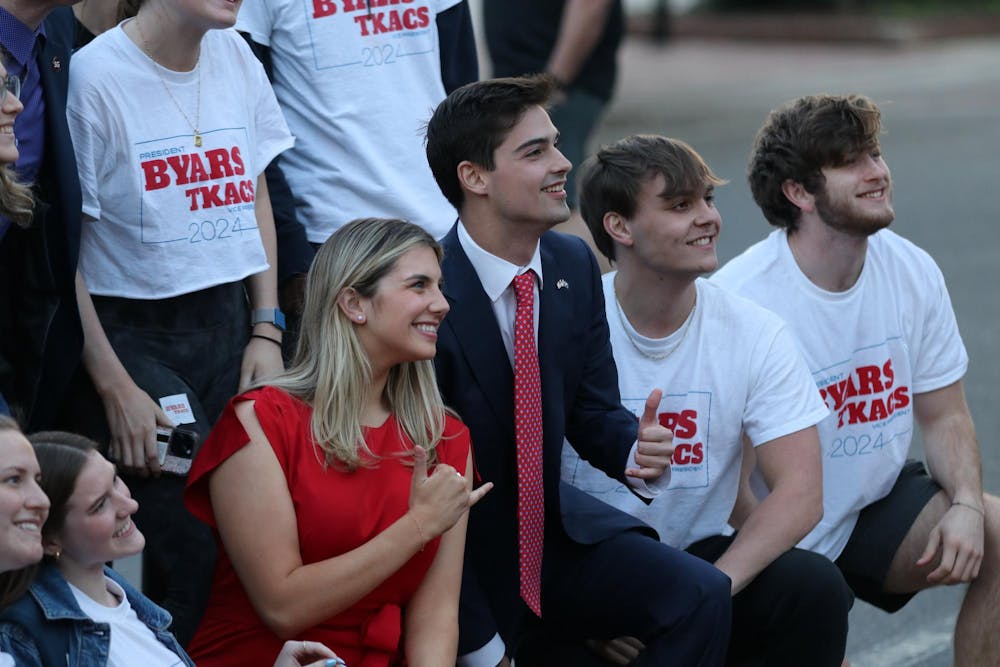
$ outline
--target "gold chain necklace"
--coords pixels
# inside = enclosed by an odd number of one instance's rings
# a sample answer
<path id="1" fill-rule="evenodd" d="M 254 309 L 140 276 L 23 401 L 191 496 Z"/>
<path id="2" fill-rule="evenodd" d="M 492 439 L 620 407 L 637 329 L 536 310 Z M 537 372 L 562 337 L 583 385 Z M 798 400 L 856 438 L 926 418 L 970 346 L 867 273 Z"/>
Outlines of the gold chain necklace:
<path id="1" fill-rule="evenodd" d="M 624 334 L 637 352 L 642 356 L 655 361 L 661 361 L 667 358 L 681 346 L 692 323 L 697 305 L 697 292 L 695 303 L 683 326 L 683 330 L 675 345 L 665 352 L 656 354 L 651 354 L 643 349 L 633 335 L 631 331 L 632 328 L 625 315 L 617 292 L 617 286 L 613 283 L 613 288 L 616 307 L 618 315 Z"/>
<path id="2" fill-rule="evenodd" d="M 154 70 L 163 87 L 179 112 L 182 116 L 193 132 L 194 143 L 196 147 L 202 147 L 202 137 L 198 128 L 200 121 L 201 68 L 200 56 L 196 66 L 198 71 L 197 80 L 197 85 L 196 108 L 195 119 L 193 123 L 180 105 L 160 73 L 155 68 L 158 64 L 152 54 L 147 40 L 139 22 L 138 17 L 134 19 L 136 27 L 143 44 L 143 49 L 149 58 L 154 61 Z"/>

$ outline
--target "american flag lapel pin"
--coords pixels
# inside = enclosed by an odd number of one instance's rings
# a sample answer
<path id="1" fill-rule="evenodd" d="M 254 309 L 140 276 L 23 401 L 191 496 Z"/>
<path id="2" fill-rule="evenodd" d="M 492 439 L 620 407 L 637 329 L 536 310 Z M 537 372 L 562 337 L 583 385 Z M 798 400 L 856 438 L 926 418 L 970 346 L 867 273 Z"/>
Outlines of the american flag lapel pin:
<path id="1" fill-rule="evenodd" d="M 557 289 L 564 289 L 568 288 L 569 284 L 568 283 L 565 279 L 560 278 L 557 282 L 556 285 Z"/>

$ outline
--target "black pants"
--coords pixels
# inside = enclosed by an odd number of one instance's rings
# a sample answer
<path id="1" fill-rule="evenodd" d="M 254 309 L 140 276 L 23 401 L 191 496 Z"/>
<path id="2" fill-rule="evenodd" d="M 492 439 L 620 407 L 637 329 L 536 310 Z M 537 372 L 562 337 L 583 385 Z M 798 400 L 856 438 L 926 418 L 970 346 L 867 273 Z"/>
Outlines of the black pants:
<path id="1" fill-rule="evenodd" d="M 839 667 L 844 657 L 848 630 L 848 614 L 854 598 L 839 569 L 827 558 L 806 550 L 792 549 L 778 557 L 733 598 L 733 625 L 727 665 L 745 667 Z M 718 536 L 704 539 L 690 546 L 688 552 L 710 562 L 717 560 L 733 541 L 733 537 Z"/>
<path id="2" fill-rule="evenodd" d="M 172 298 L 156 300 L 141 300 L 94 296 L 94 304 L 109 341 L 134 382 L 156 401 L 163 396 L 186 394 L 196 421 L 183 427 L 197 432 L 199 445 L 204 440 L 230 398 L 237 392 L 243 351 L 249 339 L 249 309 L 242 283 L 231 283 Z M 187 645 L 194 633 L 208 599 L 216 546 L 210 530 L 183 507 L 182 494 L 186 478 L 164 474 L 159 478 L 123 477 L 140 506 L 134 520 L 148 541 L 144 553 L 144 592 L 173 616 L 172 630 L 182 645 Z M 80 377 L 75 387 L 68 425 L 106 445 L 110 437 L 102 402 L 86 378 Z"/>
<path id="3" fill-rule="evenodd" d="M 826 558 L 808 551 L 792 549 L 778 558 L 732 599 L 732 627 L 725 664 L 730 667 L 839 667 L 844 657 L 848 627 L 848 612 L 853 602 L 853 597 L 838 568 Z M 556 633 L 536 631 L 525 640 L 517 655 L 517 666 L 526 667 L 571 664 L 577 667 L 610 667 L 610 663 L 587 650 L 581 641 Z M 703 561 L 714 562 L 727 549 L 733 538 L 719 536 L 705 539 L 689 547 L 688 554 Z M 630 634 L 626 632 L 606 632 L 611 628 L 591 627 L 588 637 L 597 638 Z M 725 648 L 727 628 L 719 627 L 717 637 L 721 648 Z M 612 562 L 608 571 L 621 572 L 624 562 Z M 669 665 L 701 664 L 680 660 L 670 660 Z M 632 664 L 656 664 L 644 662 L 649 656 L 644 654 Z M 633 571 L 637 581 L 649 581 L 638 571 Z M 646 588 L 647 595 L 654 589 Z"/>

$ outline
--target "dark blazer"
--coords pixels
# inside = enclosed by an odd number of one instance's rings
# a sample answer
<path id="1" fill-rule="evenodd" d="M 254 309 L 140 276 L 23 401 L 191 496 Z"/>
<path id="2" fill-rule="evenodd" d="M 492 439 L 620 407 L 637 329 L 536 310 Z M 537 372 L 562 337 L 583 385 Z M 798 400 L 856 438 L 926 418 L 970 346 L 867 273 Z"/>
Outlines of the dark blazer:
<path id="1" fill-rule="evenodd" d="M 69 7 L 56 10 L 46 21 L 46 41 L 37 58 L 45 104 L 45 148 L 35 190 L 37 201 L 32 226 L 26 230 L 9 228 L 0 248 L 1 281 L 0 288 L 0 311 L 4 320 L 0 327 L 0 353 L 10 364 L 12 372 L 3 389 L 10 403 L 20 411 L 28 431 L 52 427 L 80 358 L 83 342 L 74 285 L 80 239 L 81 197 L 77 170 L 66 117 L 66 107 L 71 53 L 75 27 Z"/>
<path id="2" fill-rule="evenodd" d="M 591 251 L 581 239 L 549 231 L 541 240 L 543 284 L 540 294 L 538 344 L 543 404 L 543 474 L 546 509 L 546 545 L 554 531 L 561 531 L 576 543 L 592 544 L 629 529 L 651 530 L 643 523 L 560 481 L 560 461 L 564 435 L 586 460 L 622 482 L 629 452 L 637 436 L 637 418 L 620 404 L 616 366 L 612 356 L 599 270 Z M 479 479 L 496 485 L 470 512 L 466 568 L 475 575 L 494 617 L 512 617 L 518 613 L 518 586 L 516 504 L 517 499 L 513 372 L 492 308 L 472 265 L 459 244 L 456 226 L 442 241 L 446 253 L 442 266 L 445 295 L 452 308 L 439 330 L 436 372 L 445 403 L 457 411 L 471 431 L 474 459 Z M 463 609 L 468 605 L 470 576 L 463 583 Z M 543 572 L 552 565 L 547 547 Z M 506 618 L 494 618 L 501 627 L 509 624 Z"/>

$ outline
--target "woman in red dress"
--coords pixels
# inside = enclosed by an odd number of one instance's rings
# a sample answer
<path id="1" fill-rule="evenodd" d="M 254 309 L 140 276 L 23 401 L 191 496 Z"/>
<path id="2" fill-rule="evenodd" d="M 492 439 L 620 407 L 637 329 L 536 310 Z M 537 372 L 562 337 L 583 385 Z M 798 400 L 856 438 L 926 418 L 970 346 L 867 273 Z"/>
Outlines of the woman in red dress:
<path id="1" fill-rule="evenodd" d="M 274 652 L 289 638 L 324 642 L 351 667 L 454 665 L 457 646 L 457 612 L 468 508 L 490 488 L 488 484 L 472 492 L 468 430 L 443 407 L 432 369 L 438 326 L 450 307 L 440 291 L 440 246 L 420 227 L 398 220 L 369 219 L 352 222 L 335 233 L 319 250 L 310 273 L 296 361 L 288 372 L 232 400 L 199 453 L 190 472 L 186 501 L 192 512 L 215 528 L 220 551 L 208 608 L 188 652 L 201 667 L 250 664 Z"/>

